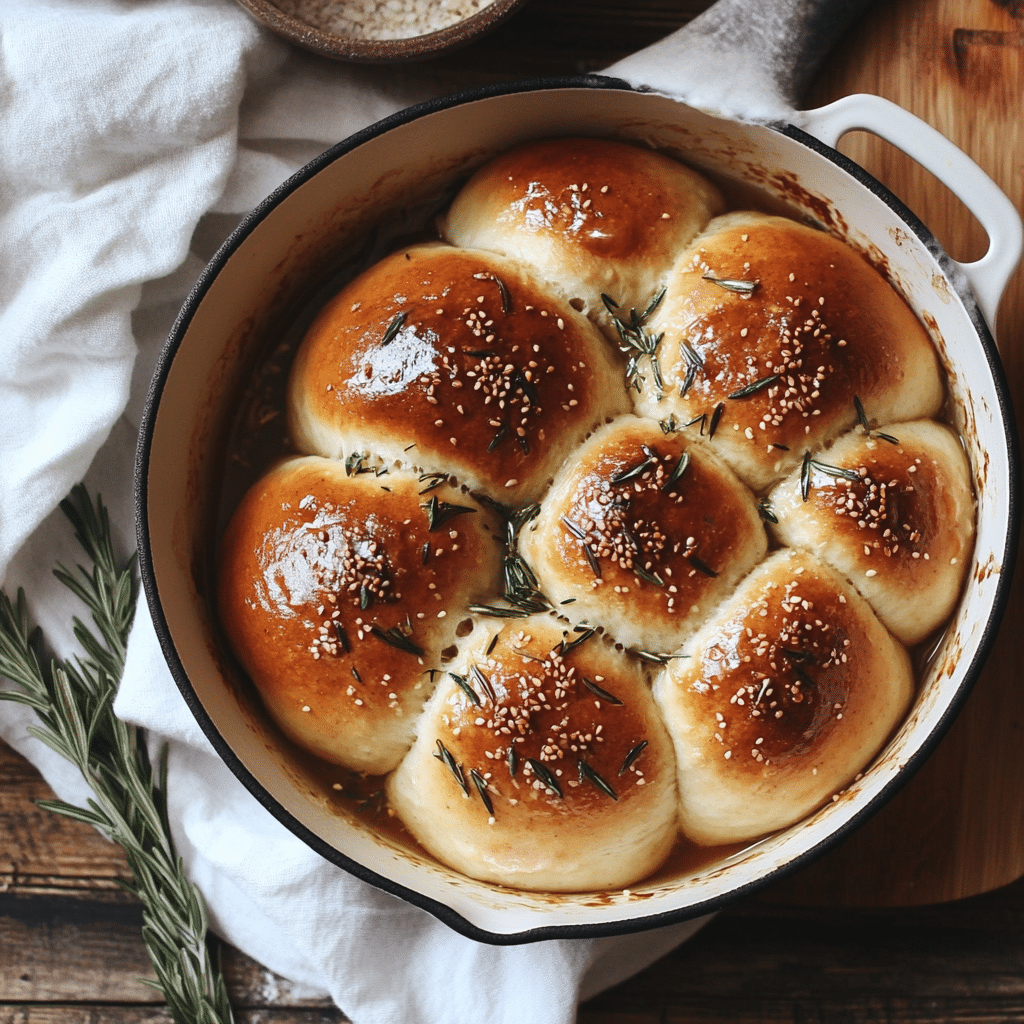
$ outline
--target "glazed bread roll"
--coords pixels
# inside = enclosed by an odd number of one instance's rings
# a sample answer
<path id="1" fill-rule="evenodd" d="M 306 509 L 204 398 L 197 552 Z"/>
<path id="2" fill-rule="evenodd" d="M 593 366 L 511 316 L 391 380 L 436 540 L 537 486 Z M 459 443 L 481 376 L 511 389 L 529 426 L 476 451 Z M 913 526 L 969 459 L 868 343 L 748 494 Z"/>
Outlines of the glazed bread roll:
<path id="1" fill-rule="evenodd" d="M 416 839 L 439 860 L 473 877 L 517 888 L 557 891 L 581 891 L 625 886 L 655 870 L 667 855 L 676 835 L 675 771 L 672 746 L 637 664 L 597 636 L 563 631 L 553 618 L 541 616 L 512 622 L 489 640 L 475 641 L 439 684 L 419 723 L 416 743 L 386 784 L 390 804 Z"/>
<path id="2" fill-rule="evenodd" d="M 501 523 L 465 495 L 443 483 L 424 495 L 417 476 L 407 473 L 347 475 L 343 463 L 307 457 L 289 460 L 272 469 L 248 491 L 233 516 L 221 545 L 218 588 L 219 619 L 232 648 L 256 687 L 269 713 L 291 740 L 324 759 L 362 772 L 383 773 L 395 766 L 411 744 L 415 719 L 432 691 L 430 670 L 441 666 L 442 652 L 457 642 L 468 604 L 495 592 L 501 561 Z"/>
<path id="3" fill-rule="evenodd" d="M 599 429 L 557 475 L 537 517 L 521 531 L 519 550 L 537 577 L 542 591 L 569 621 L 599 623 L 621 644 L 653 652 L 674 652 L 690 629 L 766 554 L 767 536 L 752 493 L 706 445 L 681 433 L 665 434 L 655 422 L 626 415 Z"/>
<path id="4" fill-rule="evenodd" d="M 628 408 L 622 373 L 602 336 L 586 318 L 550 297 L 522 268 L 493 254 L 462 250 L 438 243 L 405 248 L 373 265 L 326 305 L 306 334 L 292 367 L 288 395 L 289 426 L 293 442 L 303 453 L 339 458 L 369 451 L 389 462 L 454 475 L 460 482 L 510 504 L 534 500 L 572 450 L 602 420 Z"/>
<path id="5" fill-rule="evenodd" d="M 803 483 L 799 470 L 776 487 L 770 495 L 770 505 L 778 523 L 772 528 L 783 544 L 809 549 L 849 578 L 894 635 L 909 647 L 921 641 L 946 620 L 957 601 L 973 545 L 975 509 L 966 454 L 951 430 L 931 420 L 887 425 L 882 433 L 848 433 L 811 462 Z M 844 471 L 855 479 L 836 475 L 836 469 Z"/>
<path id="6" fill-rule="evenodd" d="M 605 325 L 612 319 L 601 294 L 611 297 L 626 320 L 631 306 L 642 310 L 662 287 L 664 277 L 684 246 L 725 206 L 720 193 L 706 178 L 675 160 L 641 146 L 603 139 L 561 138 L 526 143 L 505 152 L 478 170 L 456 197 L 441 224 L 443 237 L 455 244 L 497 251 L 532 267 L 568 301 Z"/>
<path id="7" fill-rule="evenodd" d="M 679 772 L 680 818 L 682 832 L 698 844 L 715 845 L 753 839 L 798 821 L 851 781 L 866 766 L 907 711 L 914 688 L 909 658 L 854 589 L 832 570 L 805 553 L 782 550 L 770 556 L 741 583 L 734 596 L 722 606 L 660 674 L 653 689 L 675 744 Z"/>
<path id="8" fill-rule="evenodd" d="M 935 349 L 915 315 L 887 281 L 855 250 L 830 235 L 788 219 L 740 211 L 715 219 L 682 257 L 672 273 L 667 293 L 645 328 L 651 337 L 661 337 L 656 352 L 664 387 L 645 386 L 635 399 L 638 412 L 661 420 L 670 416 L 713 438 L 714 447 L 756 491 L 769 486 L 799 464 L 805 450 L 817 448 L 858 422 L 853 396 L 858 396 L 869 417 L 880 423 L 936 416 L 943 401 L 943 383 Z"/>

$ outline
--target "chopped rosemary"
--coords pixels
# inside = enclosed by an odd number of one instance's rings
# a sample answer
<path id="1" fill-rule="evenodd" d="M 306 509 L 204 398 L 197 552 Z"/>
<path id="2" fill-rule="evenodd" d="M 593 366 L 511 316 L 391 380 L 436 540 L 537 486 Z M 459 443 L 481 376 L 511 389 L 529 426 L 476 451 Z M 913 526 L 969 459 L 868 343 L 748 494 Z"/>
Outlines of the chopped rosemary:
<path id="1" fill-rule="evenodd" d="M 429 542 L 425 542 L 422 548 L 421 555 L 421 562 L 425 567 L 429 562 L 431 551 L 431 547 Z"/>
<path id="2" fill-rule="evenodd" d="M 648 745 L 648 740 L 643 740 L 632 748 L 627 754 L 619 771 L 619 776 L 624 775 L 634 763 Z"/>
<path id="3" fill-rule="evenodd" d="M 675 467 L 661 488 L 663 492 L 668 493 L 686 471 L 690 462 L 690 454 L 686 449 L 680 457 Z"/>
<path id="4" fill-rule="evenodd" d="M 470 604 L 467 609 L 473 613 L 487 615 L 500 618 L 517 618 L 526 617 L 530 614 L 523 609 L 517 608 L 505 608 L 494 606 L 475 604 Z"/>
<path id="5" fill-rule="evenodd" d="M 739 279 L 719 278 L 709 273 L 703 275 L 703 280 L 710 282 L 726 290 L 737 293 L 747 295 L 751 294 L 755 291 L 759 284 L 759 280 L 745 280 Z"/>
<path id="6" fill-rule="evenodd" d="M 649 301 L 642 313 L 638 314 L 635 309 L 631 309 L 628 321 L 622 319 L 613 312 L 620 307 L 609 296 L 601 295 L 606 307 L 613 315 L 613 323 L 622 343 L 620 350 L 624 353 L 631 353 L 626 369 L 627 387 L 642 391 L 642 377 L 640 373 L 640 362 L 645 355 L 649 358 L 659 399 L 664 392 L 664 383 L 660 363 L 657 356 L 657 349 L 664 336 L 663 333 L 656 336 L 650 334 L 644 329 L 648 320 L 662 300 L 667 290 L 663 289 Z"/>
<path id="7" fill-rule="evenodd" d="M 772 374 L 759 379 L 726 396 L 730 399 L 739 399 L 747 397 L 756 393 L 769 386 L 781 377 L 779 374 Z"/>
<path id="8" fill-rule="evenodd" d="M 809 450 L 804 453 L 801 468 L 800 484 L 802 500 L 806 502 L 809 498 L 811 482 L 811 473 L 812 469 L 816 470 L 830 476 L 857 482 L 861 480 L 861 474 L 854 470 L 836 466 L 813 459 Z"/>
<path id="9" fill-rule="evenodd" d="M 387 328 L 379 346 L 384 347 L 390 344 L 395 338 L 403 326 L 409 314 L 409 311 L 404 311 L 397 314 L 390 323 Z"/>
<path id="10" fill-rule="evenodd" d="M 494 816 L 494 807 L 487 789 L 487 783 L 482 774 L 475 768 L 470 769 L 470 776 L 479 795 L 490 815 Z"/>
<path id="11" fill-rule="evenodd" d="M 694 569 L 711 578 L 717 578 L 718 572 L 711 568 L 701 559 L 695 554 L 690 554 L 685 556 Z"/>
<path id="12" fill-rule="evenodd" d="M 490 681 L 479 668 L 475 663 L 471 668 L 470 673 L 472 678 L 477 683 L 492 702 L 496 702 L 496 695 L 494 690 Z"/>
<path id="13" fill-rule="evenodd" d="M 758 502 L 757 509 L 761 518 L 774 524 L 778 524 L 778 519 L 773 506 L 768 498 L 762 497 Z"/>
<path id="14" fill-rule="evenodd" d="M 620 471 L 610 478 L 609 482 L 614 485 L 625 483 L 635 479 L 640 476 L 651 467 L 657 464 L 657 455 L 647 446 L 643 444 L 642 449 L 645 455 L 644 460 L 625 470 Z"/>
<path id="15" fill-rule="evenodd" d="M 716 406 L 712 414 L 709 427 L 708 434 L 709 439 L 714 437 L 720 422 L 725 406 L 724 402 L 719 402 Z"/>
<path id="16" fill-rule="evenodd" d="M 595 577 L 599 579 L 602 578 L 602 571 L 598 559 L 588 543 L 584 542 L 582 546 L 587 562 Z"/>
<path id="17" fill-rule="evenodd" d="M 859 423 L 867 433 L 869 437 L 876 437 L 893 444 L 900 444 L 899 440 L 893 436 L 876 430 L 871 430 L 862 402 L 856 394 L 853 399 Z"/>
<path id="18" fill-rule="evenodd" d="M 466 795 L 470 796 L 470 791 L 462 769 L 455 761 L 452 755 L 438 737 L 436 743 L 438 750 L 432 755 L 439 760 L 447 767 Z"/>
<path id="19" fill-rule="evenodd" d="M 577 763 L 578 764 L 579 780 L 581 783 L 585 780 L 589 781 L 599 789 L 613 799 L 617 801 L 618 797 L 616 792 L 606 780 L 584 759 L 580 758 Z"/>
<path id="20" fill-rule="evenodd" d="M 632 567 L 634 574 L 653 585 L 660 587 L 665 587 L 665 581 L 655 572 L 649 571 L 638 563 L 634 563 Z"/>
<path id="21" fill-rule="evenodd" d="M 572 521 L 563 515 L 559 519 L 566 527 L 578 540 L 586 540 L 586 532 Z"/>
<path id="22" fill-rule="evenodd" d="M 346 631 L 340 622 L 335 621 L 334 626 L 335 634 L 340 645 L 345 653 L 349 653 L 351 648 L 350 641 Z"/>
<path id="23" fill-rule="evenodd" d="M 537 777 L 545 787 L 555 794 L 559 798 L 563 798 L 563 792 L 554 774 L 542 763 L 536 759 L 532 758 L 526 758 L 527 762 Z"/>
<path id="24" fill-rule="evenodd" d="M 354 665 L 350 666 L 350 671 L 353 677 L 357 682 L 362 683 L 362 678 L 358 671 Z"/>
<path id="25" fill-rule="evenodd" d="M 564 657 L 580 646 L 595 635 L 597 631 L 595 627 L 583 625 L 578 625 L 573 628 L 579 635 L 570 641 L 562 640 L 559 645 L 558 650 L 560 654 Z"/>
<path id="26" fill-rule="evenodd" d="M 587 677 L 581 676 L 582 681 L 587 688 L 598 697 L 613 706 L 624 706 L 624 702 Z"/>
<path id="27" fill-rule="evenodd" d="M 345 470 L 347 476 L 359 475 L 374 472 L 372 467 L 364 465 L 364 459 L 367 458 L 366 454 L 356 453 L 352 453 L 345 459 Z"/>
<path id="28" fill-rule="evenodd" d="M 507 754 L 507 764 L 510 776 L 514 778 L 518 770 L 518 754 L 511 742 Z"/>
<path id="29" fill-rule="evenodd" d="M 428 519 L 428 531 L 433 532 L 451 519 L 464 514 L 474 513 L 478 510 L 468 506 L 464 506 L 438 501 L 436 495 L 431 498 L 429 502 L 420 506 L 426 512 Z"/>
<path id="30" fill-rule="evenodd" d="M 375 624 L 371 624 L 368 631 L 377 639 L 401 651 L 421 657 L 425 654 L 424 649 L 416 644 L 397 627 L 393 627 L 385 631 Z"/>
<path id="31" fill-rule="evenodd" d="M 417 493 L 421 495 L 428 493 L 447 481 L 448 473 L 434 472 L 421 474 L 418 479 L 420 483 L 424 483 L 427 485 Z"/>
<path id="32" fill-rule="evenodd" d="M 502 423 L 501 427 L 496 432 L 486 449 L 488 453 L 492 451 L 508 437 L 511 432 L 507 423 Z"/>
<path id="33" fill-rule="evenodd" d="M 465 677 L 449 671 L 449 675 L 466 695 L 475 706 L 481 706 L 480 698 L 473 688 L 469 685 L 468 681 Z"/>
<path id="34" fill-rule="evenodd" d="M 359 594 L 359 604 L 361 610 L 367 610 L 370 606 L 372 602 L 372 592 L 367 588 L 365 584 L 361 584 Z"/>
<path id="35" fill-rule="evenodd" d="M 668 419 L 659 421 L 659 425 L 663 434 L 668 435 L 675 432 L 679 429 L 679 425 L 675 419 L 674 415 L 670 415 Z"/>

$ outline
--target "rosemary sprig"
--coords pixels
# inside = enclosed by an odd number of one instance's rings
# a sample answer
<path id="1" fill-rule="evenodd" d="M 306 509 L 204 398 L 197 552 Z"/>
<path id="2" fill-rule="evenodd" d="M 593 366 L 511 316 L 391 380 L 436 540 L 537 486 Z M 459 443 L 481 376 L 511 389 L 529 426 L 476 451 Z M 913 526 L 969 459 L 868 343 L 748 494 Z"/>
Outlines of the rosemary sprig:
<path id="1" fill-rule="evenodd" d="M 99 497 L 94 505 L 81 484 L 60 505 L 93 566 L 91 573 L 79 565 L 77 574 L 59 565 L 54 574 L 88 606 L 96 632 L 74 617 L 74 633 L 85 654 L 60 663 L 45 658 L 41 629 L 31 627 L 25 593 L 20 589 L 14 603 L 0 591 L 0 673 L 22 689 L 0 692 L 0 698 L 31 706 L 41 723 L 28 731 L 77 767 L 94 793 L 85 809 L 57 800 L 39 802 L 44 809 L 93 825 L 124 849 L 134 882 L 124 886 L 143 903 L 143 937 L 158 981 L 150 984 L 161 993 L 176 1024 L 226 1024 L 234 1019 L 223 979 L 212 960 L 207 941 L 208 916 L 201 894 L 189 881 L 171 840 L 166 805 L 166 748 L 153 768 L 138 730 L 115 717 L 112 705 L 123 670 L 127 640 L 135 610 L 134 555 L 119 567 L 115 557 L 107 512 Z"/>
<path id="2" fill-rule="evenodd" d="M 649 302 L 641 313 L 631 308 L 628 320 L 615 314 L 620 305 L 604 293 L 601 299 L 612 316 L 612 322 L 621 340 L 620 351 L 630 355 L 626 368 L 627 386 L 641 392 L 643 378 L 640 373 L 640 364 L 643 357 L 648 357 L 659 400 L 664 392 L 664 382 L 657 350 L 664 334 L 654 335 L 644 330 L 647 322 L 664 297 L 666 289 L 662 289 Z"/>
<path id="3" fill-rule="evenodd" d="M 703 275 L 703 279 L 728 291 L 744 295 L 750 295 L 755 291 L 759 284 L 759 280 L 751 280 L 719 278 L 709 273 Z"/>

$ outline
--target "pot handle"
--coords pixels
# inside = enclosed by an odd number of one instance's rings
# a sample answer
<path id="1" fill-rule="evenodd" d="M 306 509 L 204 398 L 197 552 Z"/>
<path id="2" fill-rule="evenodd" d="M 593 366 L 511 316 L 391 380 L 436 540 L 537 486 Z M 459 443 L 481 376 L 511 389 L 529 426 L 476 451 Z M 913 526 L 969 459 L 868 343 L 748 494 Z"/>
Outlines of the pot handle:
<path id="1" fill-rule="evenodd" d="M 1024 235 L 1020 214 L 1008 198 L 980 166 L 932 126 L 898 105 L 880 97 L 866 94 L 854 94 L 817 109 L 800 112 L 800 126 L 833 149 L 842 136 L 853 130 L 866 130 L 894 145 L 933 174 L 959 198 L 975 216 L 988 235 L 989 247 L 983 258 L 971 263 L 951 262 L 962 271 L 974 294 L 984 318 L 993 330 L 1001 296 L 1021 257 Z"/>

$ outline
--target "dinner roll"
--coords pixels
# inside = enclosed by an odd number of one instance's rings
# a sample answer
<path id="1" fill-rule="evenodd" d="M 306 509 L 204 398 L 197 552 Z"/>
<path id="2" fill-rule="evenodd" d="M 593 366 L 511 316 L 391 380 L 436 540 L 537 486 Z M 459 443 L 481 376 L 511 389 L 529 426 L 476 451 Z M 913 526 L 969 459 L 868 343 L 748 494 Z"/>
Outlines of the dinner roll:
<path id="1" fill-rule="evenodd" d="M 660 339 L 655 352 L 664 387 L 644 387 L 635 399 L 638 412 L 660 419 L 671 417 L 710 437 L 722 455 L 756 491 L 766 487 L 798 465 L 806 449 L 814 450 L 858 422 L 853 396 L 858 396 L 870 416 L 881 423 L 935 416 L 943 403 L 943 384 L 936 352 L 921 323 L 887 281 L 855 250 L 830 235 L 785 218 L 741 211 L 713 220 L 673 269 L 666 295 L 646 326 L 647 335 Z"/>
<path id="2" fill-rule="evenodd" d="M 655 422 L 626 415 L 599 429 L 557 475 L 537 517 L 521 531 L 520 552 L 537 577 L 542 591 L 569 621 L 599 623 L 620 643 L 652 652 L 673 652 L 690 629 L 766 554 L 767 536 L 752 493 L 706 445 L 681 433 L 665 434 Z"/>
<path id="3" fill-rule="evenodd" d="M 221 545 L 218 587 L 220 621 L 232 648 L 257 689 L 267 709 L 288 737 L 323 759 L 363 772 L 382 773 L 394 767 L 411 744 L 415 720 L 431 690 L 432 669 L 440 667 L 444 650 L 457 642 L 469 605 L 495 591 L 501 563 L 501 525 L 493 514 L 445 483 L 421 495 L 424 485 L 411 473 L 358 473 L 350 476 L 341 462 L 308 457 L 287 460 L 271 470 L 248 491 L 231 519 Z"/>
<path id="4" fill-rule="evenodd" d="M 750 840 L 798 821 L 843 787 L 871 760 L 909 708 L 914 682 L 908 656 L 849 583 L 809 554 L 782 549 L 760 564 L 659 675 L 653 689 L 675 744 L 679 775 L 681 829 L 694 841 L 707 846 Z"/>
<path id="5" fill-rule="evenodd" d="M 546 294 L 532 277 L 514 263 L 489 253 L 461 250 L 435 242 L 400 250 L 369 268 L 329 302 L 310 327 L 296 355 L 288 386 L 289 426 L 294 444 L 304 453 L 336 458 L 366 452 L 419 469 L 453 474 L 462 483 L 511 504 L 535 499 L 570 452 L 600 421 L 628 408 L 622 373 L 602 336 L 586 318 Z"/>
<path id="6" fill-rule="evenodd" d="M 957 601 L 973 545 L 975 511 L 967 456 L 952 430 L 933 421 L 889 424 L 880 432 L 846 434 L 809 463 L 807 472 L 796 471 L 772 491 L 769 504 L 779 523 L 772 529 L 786 545 L 807 548 L 848 577 L 898 639 L 908 646 L 920 642 L 947 619 Z M 851 479 L 836 474 L 843 470 Z"/>
<path id="7" fill-rule="evenodd" d="M 502 154 L 477 171 L 457 195 L 441 224 L 443 236 L 455 244 L 493 250 L 533 266 L 550 286 L 601 323 L 611 323 L 603 293 L 617 304 L 625 320 L 632 306 L 642 310 L 662 287 L 664 277 L 682 249 L 725 205 L 720 193 L 706 178 L 672 158 L 637 145 L 595 138 L 558 138 L 525 143 Z"/>
<path id="8" fill-rule="evenodd" d="M 475 878 L 519 888 L 556 891 L 581 891 L 626 886 L 656 869 L 666 857 L 676 834 L 675 770 L 672 746 L 638 665 L 595 634 L 564 632 L 555 619 L 538 615 L 509 624 L 489 640 L 475 640 L 441 681 L 419 723 L 416 742 L 386 785 L 390 804 L 415 838 L 439 860 Z"/>

